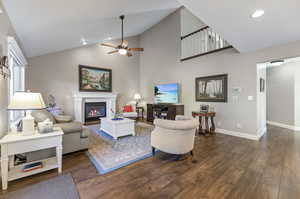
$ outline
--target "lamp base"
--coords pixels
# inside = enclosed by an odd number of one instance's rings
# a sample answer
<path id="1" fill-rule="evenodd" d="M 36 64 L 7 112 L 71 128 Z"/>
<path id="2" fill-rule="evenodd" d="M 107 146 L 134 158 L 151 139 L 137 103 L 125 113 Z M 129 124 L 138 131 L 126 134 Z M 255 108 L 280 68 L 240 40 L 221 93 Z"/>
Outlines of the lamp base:
<path id="1" fill-rule="evenodd" d="M 34 119 L 31 115 L 31 112 L 27 111 L 26 114 L 26 118 L 25 116 L 22 120 L 22 127 L 23 127 L 22 131 L 22 135 L 26 136 L 27 135 L 33 135 L 35 132 L 34 123 Z"/>

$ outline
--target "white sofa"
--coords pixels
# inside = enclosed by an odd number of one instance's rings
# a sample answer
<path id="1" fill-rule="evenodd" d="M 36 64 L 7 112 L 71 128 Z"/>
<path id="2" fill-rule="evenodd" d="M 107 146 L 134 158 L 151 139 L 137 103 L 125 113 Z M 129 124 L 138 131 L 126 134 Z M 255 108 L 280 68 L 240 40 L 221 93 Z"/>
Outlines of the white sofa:
<path id="1" fill-rule="evenodd" d="M 188 119 L 185 117 L 176 117 L 177 120 L 169 120 L 155 119 L 154 122 L 155 128 L 151 134 L 151 143 L 153 155 L 155 155 L 155 149 L 162 151 L 167 153 L 180 155 L 182 154 L 191 153 L 192 156 L 193 154 L 195 131 L 200 122 L 195 119 Z"/>

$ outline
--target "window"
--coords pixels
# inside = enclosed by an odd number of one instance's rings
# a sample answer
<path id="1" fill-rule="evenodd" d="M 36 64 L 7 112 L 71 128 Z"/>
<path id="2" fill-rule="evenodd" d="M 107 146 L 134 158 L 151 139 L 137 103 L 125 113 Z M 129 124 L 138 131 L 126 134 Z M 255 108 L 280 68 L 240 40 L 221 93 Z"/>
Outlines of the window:
<path id="1" fill-rule="evenodd" d="M 24 91 L 25 89 L 25 67 L 27 64 L 27 62 L 23 54 L 14 38 L 10 37 L 8 39 L 8 48 L 9 66 L 11 73 L 11 75 L 9 83 L 9 102 L 15 92 L 20 91 Z M 9 113 L 9 117 L 10 123 L 13 123 L 18 121 L 24 116 L 24 112 L 22 111 L 10 111 Z"/>

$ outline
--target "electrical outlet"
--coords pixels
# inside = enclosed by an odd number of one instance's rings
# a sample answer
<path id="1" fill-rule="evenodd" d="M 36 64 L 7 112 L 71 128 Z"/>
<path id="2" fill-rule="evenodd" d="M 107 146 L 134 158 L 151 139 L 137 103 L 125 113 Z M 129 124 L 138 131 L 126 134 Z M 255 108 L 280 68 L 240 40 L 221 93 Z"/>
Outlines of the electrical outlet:
<path id="1" fill-rule="evenodd" d="M 238 129 L 242 129 L 243 128 L 242 125 L 243 124 L 237 123 L 236 126 Z"/>
<path id="2" fill-rule="evenodd" d="M 217 127 L 218 125 L 220 127 L 222 124 L 221 120 L 220 122 L 219 120 L 217 123 Z"/>

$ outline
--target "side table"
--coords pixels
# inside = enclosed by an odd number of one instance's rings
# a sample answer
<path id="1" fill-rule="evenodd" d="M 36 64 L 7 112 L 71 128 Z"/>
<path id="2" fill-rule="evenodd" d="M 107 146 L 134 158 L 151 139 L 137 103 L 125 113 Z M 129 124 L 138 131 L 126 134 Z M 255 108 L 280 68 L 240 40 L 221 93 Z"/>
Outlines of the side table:
<path id="1" fill-rule="evenodd" d="M 207 133 L 211 134 L 215 133 L 215 129 L 214 118 L 216 115 L 216 113 L 214 112 L 192 112 L 192 115 L 194 118 L 198 116 L 199 118 L 199 127 L 198 132 L 199 134 L 203 134 Z M 203 131 L 202 124 L 202 120 L 203 116 L 205 119 L 205 128 Z M 211 121 L 211 126 L 209 129 L 209 117 Z"/>
<path id="2" fill-rule="evenodd" d="M 1 163 L 2 185 L 2 189 L 6 190 L 8 185 L 8 181 L 16 180 L 17 179 L 32 175 L 49 170 L 53 169 L 58 168 L 58 173 L 62 173 L 62 148 L 63 132 L 61 128 L 55 128 L 54 132 L 43 134 L 41 134 L 36 131 L 35 134 L 26 136 L 19 133 L 9 133 L 0 140 L 1 150 Z M 46 159 L 23 164 L 15 166 L 13 161 L 14 155 L 29 152 L 36 151 L 49 148 L 56 148 L 56 157 Z M 43 167 L 41 168 L 26 172 L 23 171 L 24 166 L 36 162 L 43 162 Z"/>
<path id="3" fill-rule="evenodd" d="M 136 107 L 137 116 L 137 120 L 139 120 L 141 118 L 142 122 L 144 119 L 144 107 Z M 141 116 L 140 115 L 141 112 Z"/>

